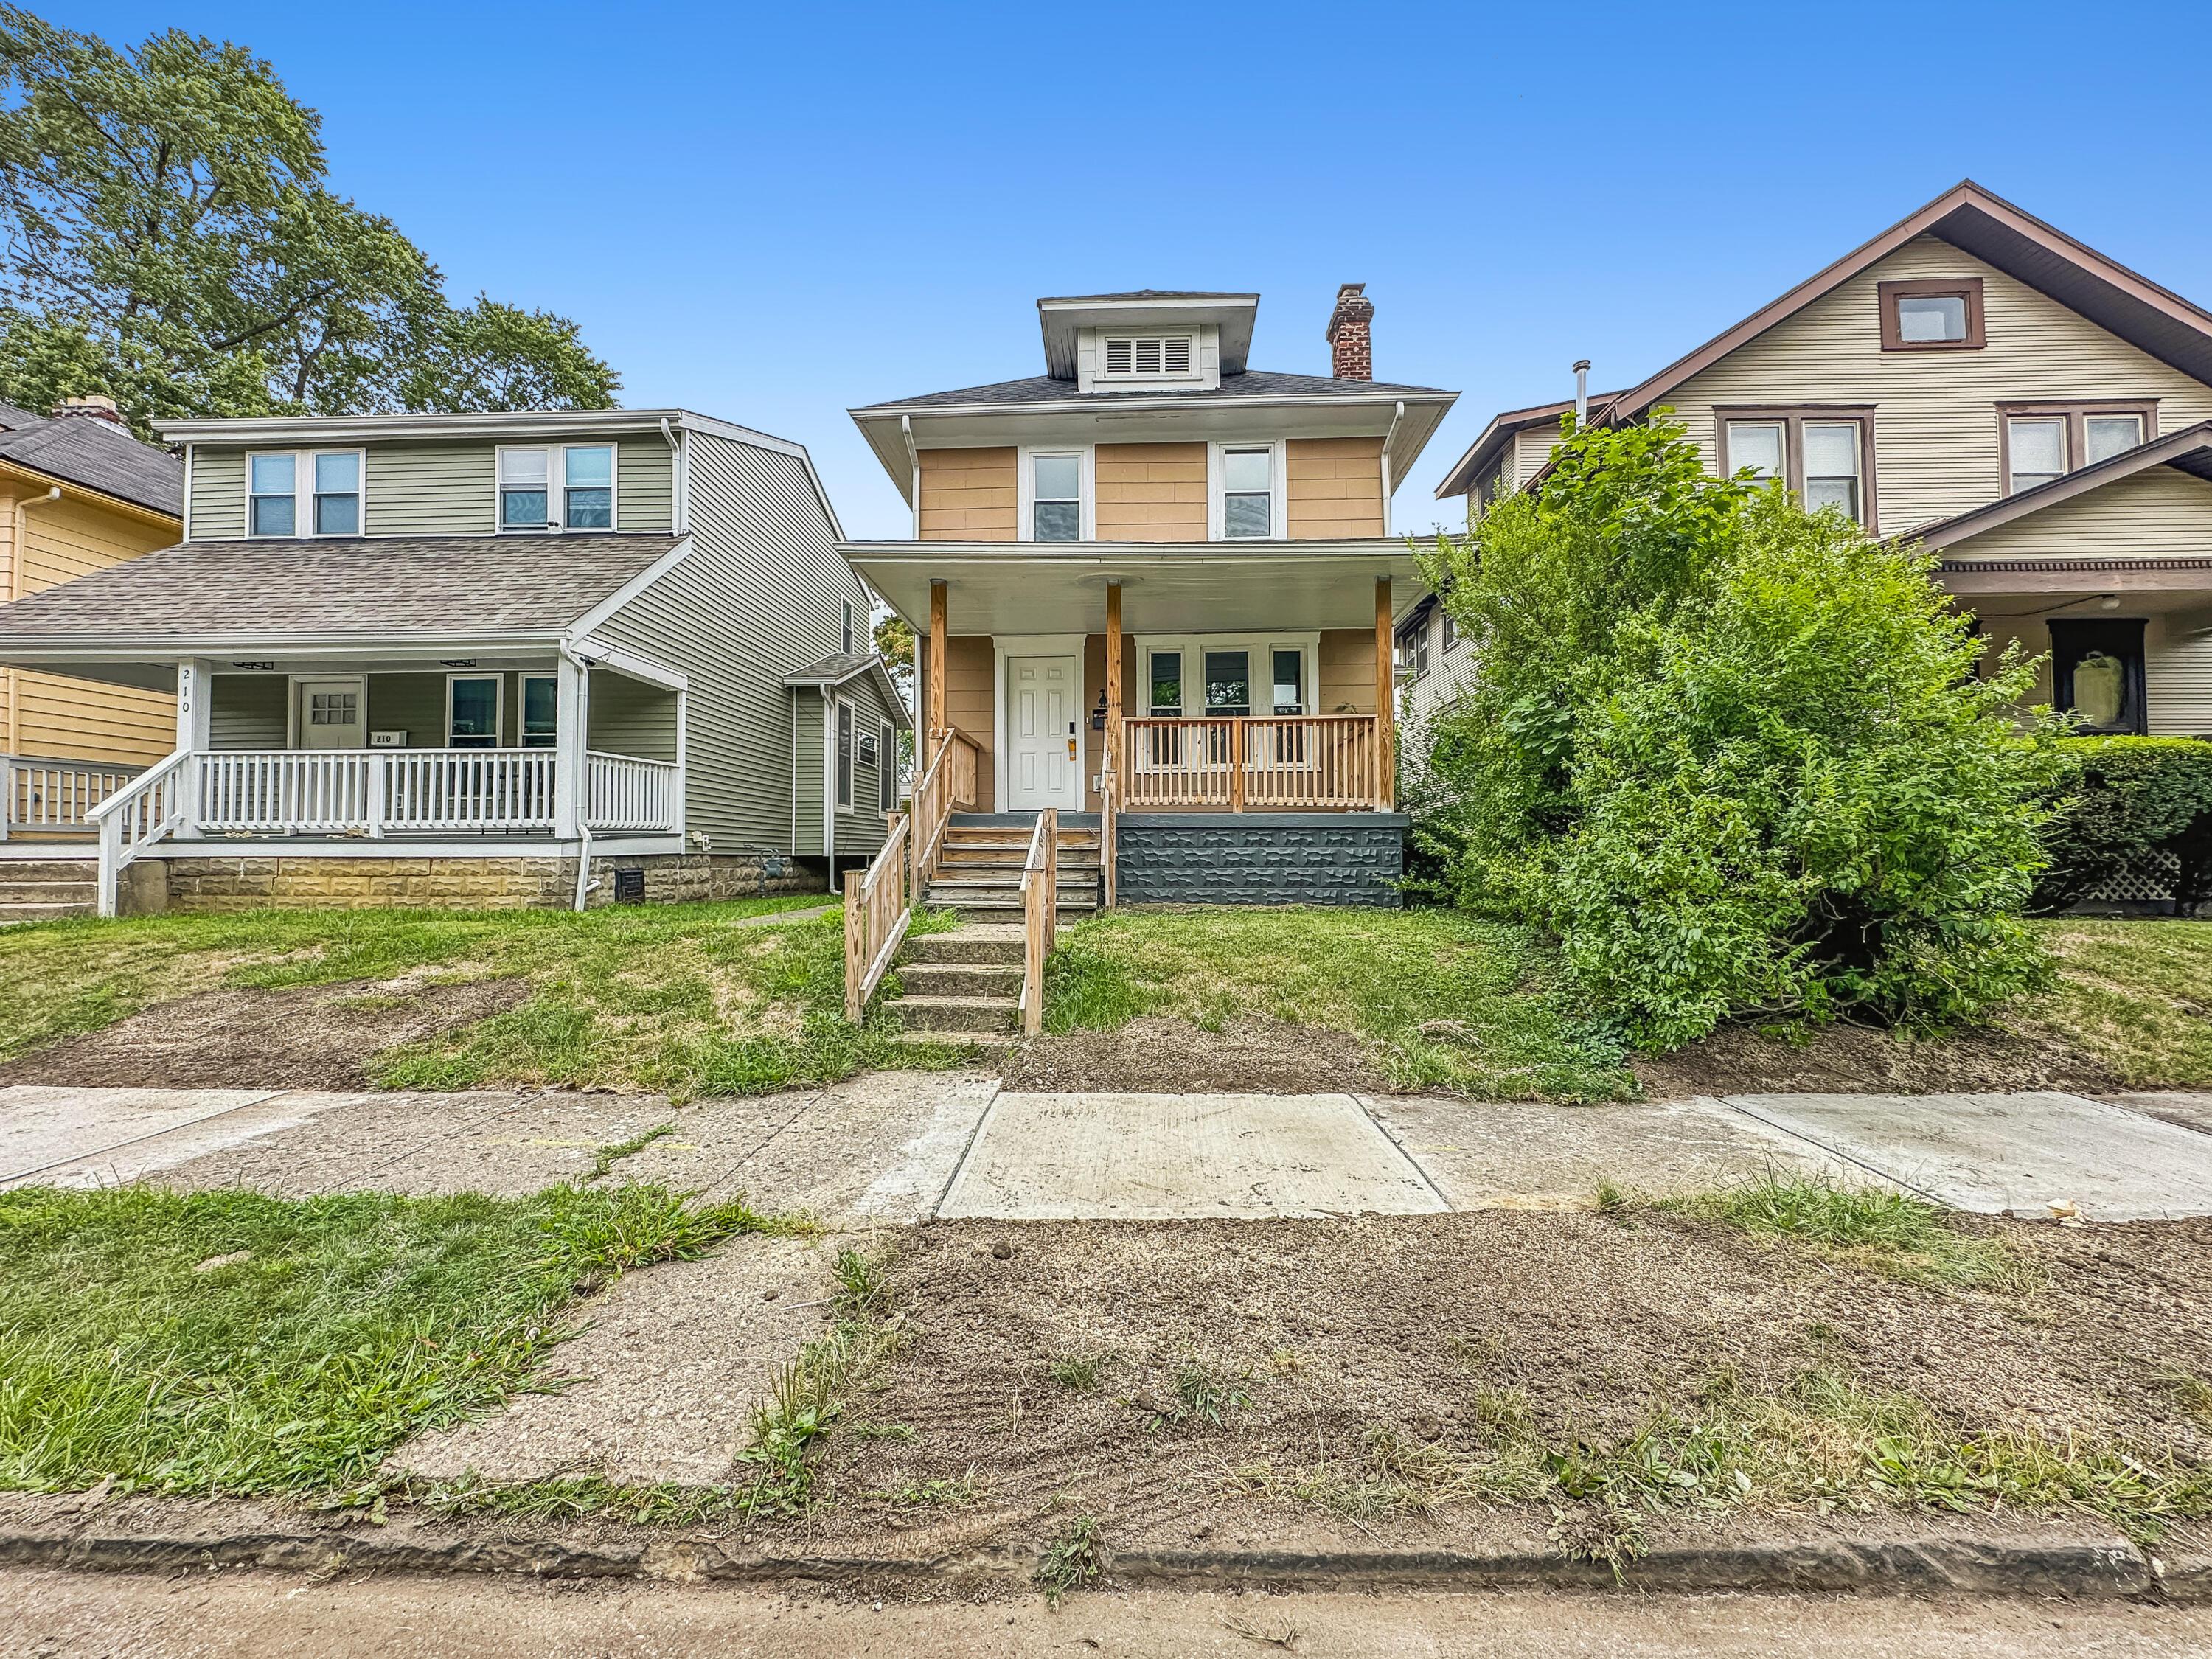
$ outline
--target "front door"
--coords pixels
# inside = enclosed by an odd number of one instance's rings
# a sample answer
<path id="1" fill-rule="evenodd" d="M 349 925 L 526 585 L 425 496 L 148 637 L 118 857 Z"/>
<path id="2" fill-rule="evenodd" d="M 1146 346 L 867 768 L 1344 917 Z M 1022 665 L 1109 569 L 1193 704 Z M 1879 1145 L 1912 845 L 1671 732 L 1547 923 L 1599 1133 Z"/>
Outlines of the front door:
<path id="1" fill-rule="evenodd" d="M 358 749 L 364 747 L 365 683 L 358 678 L 301 679 L 296 684 L 299 705 L 297 747 L 303 750 Z"/>
<path id="2" fill-rule="evenodd" d="M 1080 739 L 1077 726 L 1081 712 L 1079 658 L 1072 656 L 1010 657 L 1007 660 L 1007 702 L 1010 733 L 1006 809 L 1079 808 L 1081 802 L 1078 748 Z"/>

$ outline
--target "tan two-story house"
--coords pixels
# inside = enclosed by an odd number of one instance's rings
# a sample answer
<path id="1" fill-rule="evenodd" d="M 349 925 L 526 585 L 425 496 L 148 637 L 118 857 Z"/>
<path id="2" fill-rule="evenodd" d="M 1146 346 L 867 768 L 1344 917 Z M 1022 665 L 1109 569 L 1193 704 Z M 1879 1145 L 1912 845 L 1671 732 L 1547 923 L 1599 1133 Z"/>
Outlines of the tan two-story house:
<path id="1" fill-rule="evenodd" d="M 1810 507 L 1835 507 L 1883 537 L 1916 539 L 1941 552 L 1940 580 L 1974 616 L 1993 653 L 2009 639 L 2048 659 L 2037 699 L 2073 712 L 2087 732 L 2212 735 L 2212 315 L 1969 181 L 1956 186 L 1753 314 L 1632 387 L 1587 398 L 1589 421 L 1632 422 L 1671 410 L 1716 472 L 1780 478 Z M 1504 412 L 1493 419 L 1438 486 L 1438 496 L 1468 495 L 1474 512 L 1505 491 L 1540 486 L 1571 399 Z M 1468 653 L 1431 604 L 1401 638 L 1417 709 L 1428 710 L 1465 677 Z"/>
<path id="2" fill-rule="evenodd" d="M 1372 302 L 1347 284 L 1326 321 L 1331 375 L 1270 373 L 1249 366 L 1257 295 L 1152 291 L 1039 300 L 1042 374 L 861 406 L 850 412 L 913 514 L 908 538 L 843 544 L 854 569 L 918 631 L 922 768 L 950 743 L 973 755 L 973 814 L 1014 828 L 1049 806 L 1089 830 L 1108 817 L 1121 901 L 1395 902 L 1404 820 L 1395 812 L 1389 638 L 1397 613 L 1417 596 L 1417 574 L 1405 542 L 1390 535 L 1391 493 L 1439 424 L 1455 393 L 1372 378 Z"/>

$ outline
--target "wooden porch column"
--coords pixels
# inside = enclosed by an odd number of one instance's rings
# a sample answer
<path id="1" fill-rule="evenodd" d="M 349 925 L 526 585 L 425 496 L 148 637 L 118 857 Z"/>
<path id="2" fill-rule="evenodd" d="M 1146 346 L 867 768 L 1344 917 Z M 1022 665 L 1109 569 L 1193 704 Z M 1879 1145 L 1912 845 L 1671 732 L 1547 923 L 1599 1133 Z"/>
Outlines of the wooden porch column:
<path id="1" fill-rule="evenodd" d="M 930 584 L 925 724 L 920 769 L 925 773 L 934 755 L 938 737 L 945 728 L 945 673 L 947 635 L 947 592 L 945 581 L 933 579 Z"/>
<path id="2" fill-rule="evenodd" d="M 1105 688 L 1107 699 L 1106 753 L 1117 775 L 1122 764 L 1123 670 L 1122 588 L 1119 581 L 1109 581 L 1106 587 Z"/>
<path id="3" fill-rule="evenodd" d="M 1389 578 L 1378 578 L 1376 583 L 1376 771 L 1374 801 L 1376 810 L 1390 811 L 1395 804 L 1395 683 L 1392 630 L 1392 584 Z"/>

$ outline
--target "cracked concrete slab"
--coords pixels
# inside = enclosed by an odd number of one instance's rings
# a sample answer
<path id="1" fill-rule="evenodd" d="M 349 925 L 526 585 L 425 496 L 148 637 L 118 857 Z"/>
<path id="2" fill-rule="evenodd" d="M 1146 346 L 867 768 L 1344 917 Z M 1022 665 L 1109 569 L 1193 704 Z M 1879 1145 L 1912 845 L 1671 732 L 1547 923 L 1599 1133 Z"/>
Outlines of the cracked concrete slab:
<path id="1" fill-rule="evenodd" d="M 1770 1171 L 1864 1175 L 1804 1140 L 1710 1100 L 1680 1099 L 1588 1105 L 1486 1102 L 1441 1096 L 1362 1097 L 1366 1110 L 1425 1172 L 1455 1209 L 1502 1208 L 1549 1210 L 1590 1207 L 1601 1182 L 1658 1197 L 1712 1189 Z"/>
<path id="2" fill-rule="evenodd" d="M 1001 1093 L 994 1103 L 939 1212 L 942 1216 L 1029 1219 L 1133 1219 L 1430 1213 L 1449 1208 L 1443 1196 L 1350 1095 Z"/>
<path id="3" fill-rule="evenodd" d="M 775 1373 L 827 1326 L 830 1279 L 826 1248 L 804 1238 L 741 1236 L 705 1259 L 663 1264 L 625 1275 L 581 1311 L 586 1328 L 555 1356 L 556 1374 L 569 1380 L 557 1392 L 526 1394 L 481 1420 L 411 1440 L 387 1459 L 387 1470 L 426 1479 L 454 1480 L 475 1472 L 504 1483 L 590 1474 L 623 1483 L 717 1484 L 731 1478 L 737 1453 L 749 1443 L 755 1410 L 771 1398 Z"/>
<path id="4" fill-rule="evenodd" d="M 242 1148 L 258 1140 L 303 1128 L 325 1114 L 355 1105 L 365 1097 L 356 1093 L 299 1091 L 216 1091 L 46 1090 L 39 1092 L 76 1097 L 59 1103 L 70 1120 L 59 1135 L 32 1135 L 33 1148 L 50 1154 L 103 1133 L 120 1133 L 124 1138 L 95 1152 L 0 1176 L 0 1188 L 32 1183 L 64 1187 L 113 1186 L 156 1176 L 190 1161 Z M 174 1093 L 197 1097 L 201 1109 L 185 1116 L 192 1103 L 140 1113 L 132 1097 Z M 21 1127 L 38 1113 L 11 1110 L 15 1103 L 0 1101 L 0 1125 Z"/>
<path id="5" fill-rule="evenodd" d="M 2108 1097 L 2112 1104 L 2142 1113 L 2179 1127 L 2212 1135 L 2212 1093 L 2179 1091 L 2160 1091 L 2123 1094 Z"/>
<path id="6" fill-rule="evenodd" d="M 83 1088 L 20 1085 L 0 1088 L 0 1185 L 19 1181 L 99 1157 L 103 1152 L 243 1109 L 283 1091 L 265 1088 L 239 1090 Z"/>
<path id="7" fill-rule="evenodd" d="M 2055 1091 L 2008 1094 L 1857 1095 L 1785 1094 L 1726 1096 L 1727 1105 L 1851 1160 L 1863 1169 L 1954 1208 L 2041 1217 L 2053 1200 L 2073 1202 L 2092 1220 L 2157 1219 L 2212 1213 L 2212 1138 L 2123 1106 Z"/>

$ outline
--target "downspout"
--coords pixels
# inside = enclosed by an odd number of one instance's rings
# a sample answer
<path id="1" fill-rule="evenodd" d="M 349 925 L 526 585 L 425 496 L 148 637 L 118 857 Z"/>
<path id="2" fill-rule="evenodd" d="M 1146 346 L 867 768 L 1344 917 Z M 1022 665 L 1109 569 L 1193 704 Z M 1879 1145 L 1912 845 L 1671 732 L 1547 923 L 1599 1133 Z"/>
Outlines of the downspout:
<path id="1" fill-rule="evenodd" d="M 909 463 L 913 540 L 921 540 L 921 511 L 920 471 L 918 452 L 912 431 L 910 416 L 901 416 L 901 429 Z"/>
<path id="2" fill-rule="evenodd" d="M 672 514 L 671 534 L 689 534 L 689 468 L 688 433 L 680 434 L 674 430 L 669 417 L 664 415 L 659 419 L 659 424 L 661 434 L 672 450 Z"/>
<path id="3" fill-rule="evenodd" d="M 834 896 L 840 890 L 836 867 L 836 752 L 835 708 L 828 685 L 819 688 L 823 707 L 823 809 L 825 859 L 828 867 L 828 890 Z"/>
<path id="4" fill-rule="evenodd" d="M 1387 537 L 1392 533 L 1392 503 L 1394 489 L 1390 457 L 1391 446 L 1406 411 L 1406 404 L 1402 399 L 1395 404 L 1394 414 L 1382 447 L 1382 525 L 1383 534 Z"/>
<path id="5" fill-rule="evenodd" d="M 589 891 L 599 884 L 589 880 L 592 842 L 589 818 L 588 732 L 586 729 L 574 785 L 578 793 L 579 860 L 573 907 L 579 914 L 586 910 Z M 587 687 L 591 665 L 564 638 L 558 647 L 560 656 L 577 670 L 580 683 Z M 580 714 L 584 720 L 588 721 L 589 702 L 587 691 Z"/>

